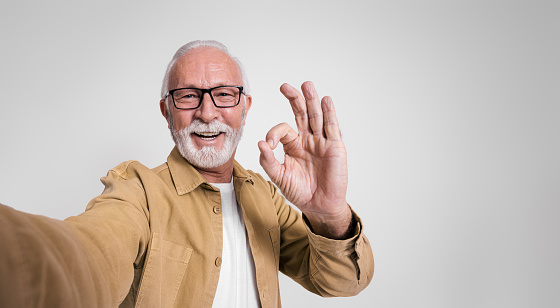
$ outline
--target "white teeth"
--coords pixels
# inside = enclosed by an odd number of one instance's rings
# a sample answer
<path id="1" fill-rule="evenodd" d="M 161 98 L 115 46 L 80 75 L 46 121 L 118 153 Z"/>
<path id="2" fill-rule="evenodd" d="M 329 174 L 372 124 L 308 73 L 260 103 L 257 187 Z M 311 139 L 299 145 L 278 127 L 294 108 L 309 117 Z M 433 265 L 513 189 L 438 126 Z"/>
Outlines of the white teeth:
<path id="1" fill-rule="evenodd" d="M 219 132 L 198 132 L 197 134 L 201 136 L 208 137 L 210 137 L 215 136 L 219 134 Z"/>
<path id="2" fill-rule="evenodd" d="M 196 135 L 197 135 L 201 138 L 206 140 L 210 140 L 215 138 L 222 132 L 197 132 Z"/>

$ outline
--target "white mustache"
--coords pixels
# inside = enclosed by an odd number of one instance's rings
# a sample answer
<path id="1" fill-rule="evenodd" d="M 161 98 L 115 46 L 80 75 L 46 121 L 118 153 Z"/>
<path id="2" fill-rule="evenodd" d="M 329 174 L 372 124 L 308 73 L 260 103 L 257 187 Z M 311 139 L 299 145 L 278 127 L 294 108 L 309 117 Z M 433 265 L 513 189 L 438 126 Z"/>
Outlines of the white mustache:
<path id="1" fill-rule="evenodd" d="M 232 128 L 226 124 L 221 122 L 217 120 L 213 120 L 213 121 L 209 123 L 205 123 L 199 119 L 195 119 L 191 124 L 183 129 L 183 132 L 187 134 L 196 133 L 203 133 L 207 132 L 218 133 L 222 132 L 228 134 L 234 133 Z"/>

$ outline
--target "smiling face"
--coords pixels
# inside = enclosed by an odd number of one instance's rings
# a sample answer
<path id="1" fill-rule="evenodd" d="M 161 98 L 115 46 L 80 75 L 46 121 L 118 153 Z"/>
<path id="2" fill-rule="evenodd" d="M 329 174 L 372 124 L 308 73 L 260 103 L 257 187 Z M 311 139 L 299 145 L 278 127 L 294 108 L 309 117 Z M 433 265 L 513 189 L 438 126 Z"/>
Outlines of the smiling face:
<path id="1" fill-rule="evenodd" d="M 244 119 L 251 105 L 251 97 L 247 95 L 241 95 L 241 103 L 235 107 L 219 108 L 214 105 L 209 94 L 204 94 L 202 102 L 198 108 L 189 110 L 180 110 L 174 107 L 171 96 L 161 101 L 160 106 L 162 113 L 166 118 L 177 146 L 182 155 L 192 164 L 199 169 L 208 170 L 219 168 L 232 168 L 235 151 L 241 135 Z M 168 89 L 173 89 L 191 87 L 206 89 L 226 85 L 243 85 L 241 73 L 236 63 L 225 53 L 218 49 L 210 47 L 200 47 L 188 51 L 178 59 L 170 71 Z"/>

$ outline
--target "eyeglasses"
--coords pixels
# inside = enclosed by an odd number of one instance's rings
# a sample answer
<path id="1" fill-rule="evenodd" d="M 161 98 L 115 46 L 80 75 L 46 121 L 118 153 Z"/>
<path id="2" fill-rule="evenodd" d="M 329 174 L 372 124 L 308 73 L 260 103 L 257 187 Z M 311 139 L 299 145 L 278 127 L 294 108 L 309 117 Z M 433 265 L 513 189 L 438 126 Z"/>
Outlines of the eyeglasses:
<path id="1" fill-rule="evenodd" d="M 181 88 L 168 91 L 165 97 L 171 96 L 175 107 L 178 109 L 186 110 L 198 108 L 201 104 L 205 93 L 209 94 L 212 101 L 216 107 L 223 108 L 233 107 L 238 105 L 240 101 L 241 95 L 243 92 L 243 86 L 218 86 L 210 89 L 190 88 Z"/>

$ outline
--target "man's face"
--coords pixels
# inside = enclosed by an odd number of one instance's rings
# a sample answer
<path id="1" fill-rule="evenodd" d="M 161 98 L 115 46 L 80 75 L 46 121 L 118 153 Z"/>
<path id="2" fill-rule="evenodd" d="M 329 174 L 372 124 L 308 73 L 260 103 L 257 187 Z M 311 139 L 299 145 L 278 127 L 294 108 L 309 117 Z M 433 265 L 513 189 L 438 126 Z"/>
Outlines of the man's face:
<path id="1" fill-rule="evenodd" d="M 163 115 L 167 118 L 174 139 L 182 155 L 194 165 L 203 169 L 211 169 L 222 165 L 227 162 L 232 160 L 241 135 L 245 115 L 251 106 L 251 97 L 242 95 L 240 104 L 234 107 L 226 108 L 219 108 L 214 105 L 209 95 L 205 93 L 202 103 L 197 109 L 185 110 L 179 110 L 174 107 L 170 97 L 160 102 Z M 189 51 L 176 61 L 170 73 L 168 89 L 185 88 L 183 87 L 211 88 L 223 85 L 242 85 L 242 76 L 236 63 L 226 54 L 218 49 L 206 47 L 201 47 Z"/>

